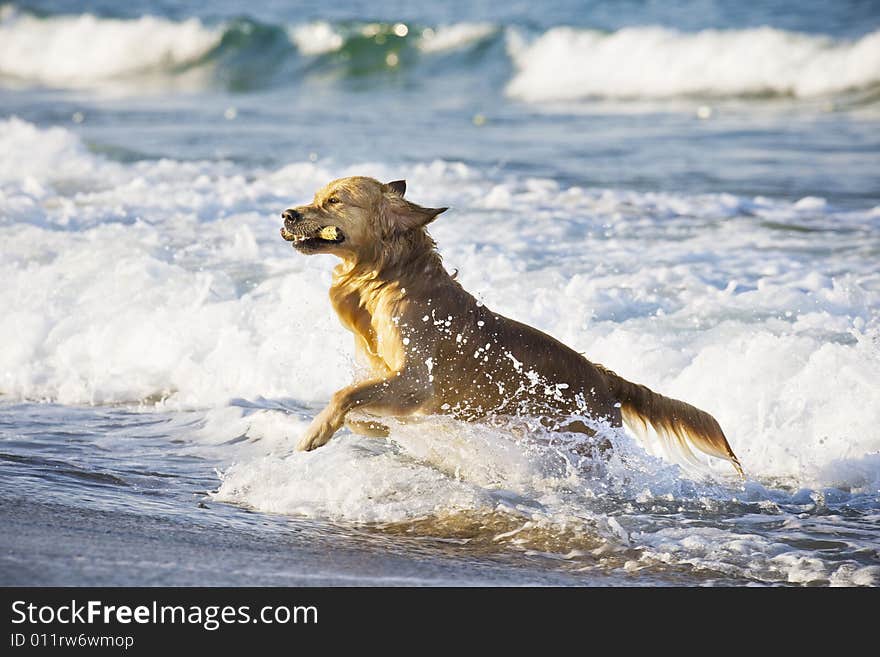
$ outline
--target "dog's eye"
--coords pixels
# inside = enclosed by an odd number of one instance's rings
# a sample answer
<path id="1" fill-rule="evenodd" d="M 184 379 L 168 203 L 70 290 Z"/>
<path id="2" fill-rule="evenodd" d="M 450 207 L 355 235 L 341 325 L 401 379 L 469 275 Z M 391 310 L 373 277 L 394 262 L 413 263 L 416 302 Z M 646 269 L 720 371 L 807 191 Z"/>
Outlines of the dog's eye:
<path id="1" fill-rule="evenodd" d="M 332 204 L 337 204 L 341 202 L 339 198 L 335 197 L 329 197 L 331 198 L 327 199 L 327 203 Z"/>

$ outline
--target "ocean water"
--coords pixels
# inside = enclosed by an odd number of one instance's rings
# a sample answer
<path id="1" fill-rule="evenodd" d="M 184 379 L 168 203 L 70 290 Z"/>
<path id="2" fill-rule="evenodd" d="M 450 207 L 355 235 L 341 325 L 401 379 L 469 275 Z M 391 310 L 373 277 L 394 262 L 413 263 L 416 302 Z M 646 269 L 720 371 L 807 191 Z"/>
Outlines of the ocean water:
<path id="1" fill-rule="evenodd" d="M 218 2 L 35 1 L 0 6 L 0 584 L 879 585 L 880 576 L 880 8 L 872 2 L 462 2 Z M 423 205 L 451 207 L 431 228 L 450 271 L 489 307 L 542 329 L 628 378 L 706 409 L 718 418 L 747 473 L 743 482 L 717 461 L 690 468 L 621 429 L 605 433 L 610 451 L 575 435 L 427 418 L 393 427 L 387 441 L 341 434 L 311 454 L 292 451 L 301 430 L 353 373 L 353 345 L 326 300 L 333 258 L 300 256 L 279 238 L 280 213 L 335 177 L 354 174 L 408 180 L 408 196 Z"/>

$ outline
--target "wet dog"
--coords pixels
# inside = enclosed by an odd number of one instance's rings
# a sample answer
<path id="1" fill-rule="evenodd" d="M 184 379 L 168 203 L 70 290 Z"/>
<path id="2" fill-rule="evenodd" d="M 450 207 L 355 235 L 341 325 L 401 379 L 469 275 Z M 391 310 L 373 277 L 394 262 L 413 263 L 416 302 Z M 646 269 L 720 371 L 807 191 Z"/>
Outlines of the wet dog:
<path id="1" fill-rule="evenodd" d="M 369 177 L 350 177 L 333 181 L 317 192 L 311 204 L 284 210 L 281 236 L 303 254 L 333 254 L 342 260 L 335 268 L 329 298 L 342 324 L 354 334 L 356 350 L 370 376 L 335 393 L 326 407 L 315 418 L 297 446 L 301 450 L 312 450 L 326 443 L 343 424 L 358 433 L 382 437 L 389 431 L 380 418 L 444 413 L 467 421 L 495 416 L 533 416 L 556 428 L 593 434 L 596 421 L 620 427 L 623 422 L 643 436 L 650 426 L 661 440 L 692 461 L 693 449 L 728 460 L 741 475 L 742 469 L 715 417 L 689 404 L 660 395 L 595 363 L 539 330 L 497 314 L 478 302 L 446 271 L 426 226 L 447 209 L 420 206 L 405 199 L 406 182 L 396 181 L 385 184 Z"/>

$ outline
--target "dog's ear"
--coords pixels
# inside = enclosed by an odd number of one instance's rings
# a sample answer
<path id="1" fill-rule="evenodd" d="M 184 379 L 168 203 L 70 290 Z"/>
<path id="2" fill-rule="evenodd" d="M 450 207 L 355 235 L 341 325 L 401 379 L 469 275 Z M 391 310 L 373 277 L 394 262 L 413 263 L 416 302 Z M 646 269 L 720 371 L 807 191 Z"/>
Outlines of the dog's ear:
<path id="1" fill-rule="evenodd" d="M 404 230 L 409 230 L 427 225 L 448 208 L 429 208 L 420 206 L 404 199 L 395 192 L 385 194 L 384 200 L 385 212 L 393 225 Z"/>
<path id="2" fill-rule="evenodd" d="M 400 196 L 403 197 L 405 196 L 406 188 L 406 180 L 396 180 L 398 181 L 393 181 L 386 184 L 386 187 L 395 192 Z"/>

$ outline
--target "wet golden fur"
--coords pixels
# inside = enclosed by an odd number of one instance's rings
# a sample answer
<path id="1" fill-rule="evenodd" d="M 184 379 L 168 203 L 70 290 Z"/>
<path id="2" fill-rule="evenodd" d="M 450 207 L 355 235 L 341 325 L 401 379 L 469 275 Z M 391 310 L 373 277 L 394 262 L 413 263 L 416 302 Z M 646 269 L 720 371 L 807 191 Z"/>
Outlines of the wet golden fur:
<path id="1" fill-rule="evenodd" d="M 308 451 L 325 444 L 344 423 L 359 434 L 386 435 L 381 416 L 405 417 L 416 414 L 447 414 L 467 420 L 503 415 L 540 417 L 553 426 L 590 433 L 591 419 L 618 426 L 623 422 L 642 435 L 651 427 L 659 438 L 688 458 L 693 456 L 691 448 L 729 460 L 741 474 L 739 463 L 714 417 L 682 401 L 667 398 L 593 363 L 547 334 L 498 314 L 476 301 L 443 267 L 435 244 L 424 227 L 446 209 L 425 208 L 405 200 L 405 182 L 383 183 L 363 176 L 334 180 L 316 193 L 312 203 L 285 211 L 282 235 L 303 253 L 330 253 L 342 259 L 335 269 L 329 298 L 343 325 L 354 333 L 357 354 L 370 375 L 335 393 L 304 434 L 297 448 Z M 338 240 L 321 240 L 318 236 L 338 234 Z M 348 417 L 355 410 L 360 418 Z"/>

